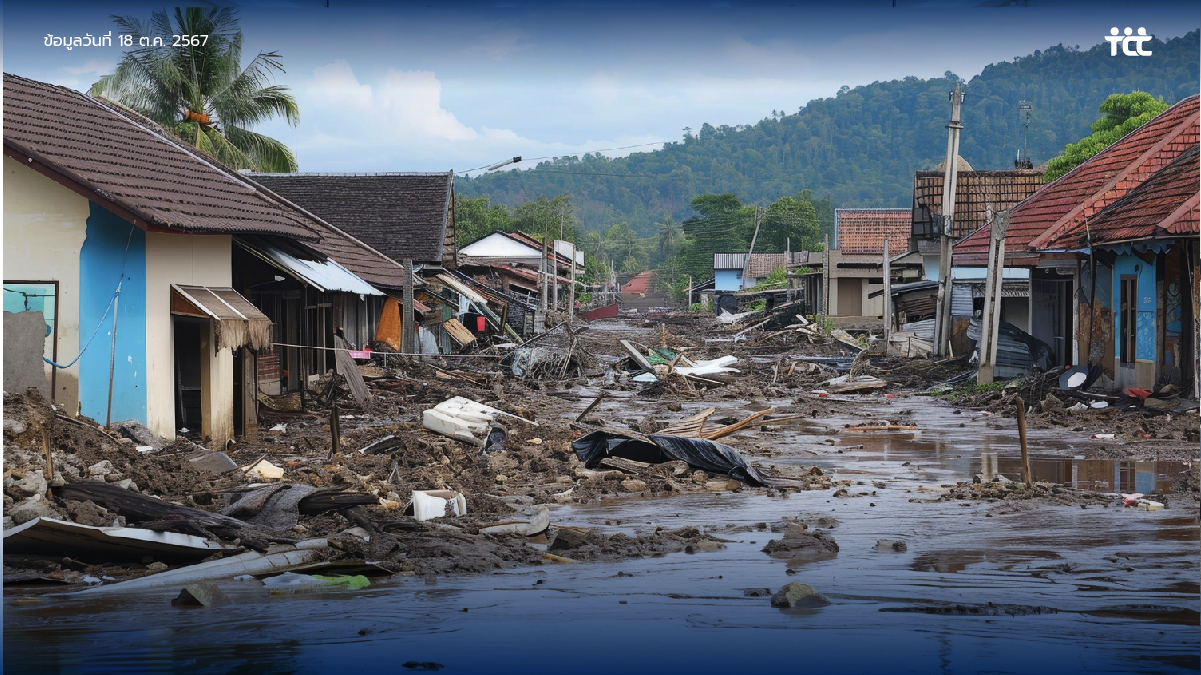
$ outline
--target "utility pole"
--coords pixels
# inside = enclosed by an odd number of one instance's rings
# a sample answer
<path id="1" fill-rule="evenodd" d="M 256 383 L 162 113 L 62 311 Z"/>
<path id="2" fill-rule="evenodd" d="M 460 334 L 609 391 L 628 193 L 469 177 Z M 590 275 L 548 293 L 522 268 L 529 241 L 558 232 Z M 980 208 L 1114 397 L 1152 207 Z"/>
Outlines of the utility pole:
<path id="1" fill-rule="evenodd" d="M 574 319 L 575 313 L 574 302 L 575 304 L 576 282 L 576 263 L 577 251 L 575 241 L 575 236 L 573 235 L 571 254 L 570 271 L 570 278 L 571 282 L 569 290 L 569 295 L 568 310 L 570 319 Z"/>
<path id="2" fill-rule="evenodd" d="M 542 318 L 542 330 L 545 330 L 545 322 L 548 305 L 548 280 L 546 275 L 548 267 L 548 245 L 545 236 L 542 242 L 542 253 L 539 280 L 540 310 Z"/>
<path id="3" fill-rule="evenodd" d="M 404 273 L 402 292 L 403 305 L 401 309 L 401 353 L 406 354 L 415 354 L 417 350 L 416 331 L 414 323 L 414 286 L 413 282 L 414 272 L 412 259 L 405 259 L 403 263 Z"/>
<path id="4" fill-rule="evenodd" d="M 563 239 L 564 233 L 564 209 L 561 205 L 560 210 L 560 235 L 559 239 L 555 241 L 552 253 L 552 274 L 553 272 L 552 281 L 553 286 L 552 297 L 552 307 L 557 311 L 559 307 L 558 268 L 558 248 L 557 244 Z"/>
<path id="5" fill-rule="evenodd" d="M 1003 283 L 1003 276 L 1005 249 L 1005 240 L 1009 219 L 1009 211 L 1003 211 L 993 219 L 991 226 L 988 265 L 984 290 L 984 302 L 979 350 L 978 384 L 986 384 L 994 382 L 999 334 L 1000 313 Z"/>
<path id="6" fill-rule="evenodd" d="M 763 215 L 763 211 L 762 207 L 756 207 L 755 214 L 755 228 L 744 264 L 741 286 L 742 291 L 747 288 L 749 268 L 751 258 L 757 238 Z"/>
<path id="7" fill-rule="evenodd" d="M 939 357 L 948 356 L 950 343 L 952 300 L 952 261 L 954 212 L 957 183 L 957 164 L 960 132 L 963 128 L 960 118 L 963 94 L 959 83 L 950 94 L 952 109 L 951 119 L 948 124 L 948 142 L 944 174 L 941 219 L 939 272 L 935 326 L 934 355 Z"/>
<path id="8" fill-rule="evenodd" d="M 893 325 L 893 314 L 891 292 L 891 273 L 889 253 L 889 243 L 886 237 L 883 246 L 883 310 L 882 314 L 883 322 L 883 336 L 884 352 L 887 356 Z"/>

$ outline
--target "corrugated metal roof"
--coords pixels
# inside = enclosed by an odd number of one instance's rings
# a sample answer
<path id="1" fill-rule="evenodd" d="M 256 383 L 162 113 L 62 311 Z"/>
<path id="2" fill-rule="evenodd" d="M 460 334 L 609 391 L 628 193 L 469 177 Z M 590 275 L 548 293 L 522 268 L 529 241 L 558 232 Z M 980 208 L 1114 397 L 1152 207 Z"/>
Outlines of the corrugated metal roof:
<path id="1" fill-rule="evenodd" d="M 331 258 L 321 261 L 300 258 L 278 247 L 263 241 L 249 242 L 239 239 L 238 243 L 247 250 L 300 280 L 322 292 L 331 291 L 380 296 L 384 294 L 351 272 Z"/>
<path id="2" fill-rule="evenodd" d="M 743 253 L 715 253 L 713 266 L 715 270 L 725 270 L 736 269 L 740 270 L 744 268 L 747 254 Z"/>

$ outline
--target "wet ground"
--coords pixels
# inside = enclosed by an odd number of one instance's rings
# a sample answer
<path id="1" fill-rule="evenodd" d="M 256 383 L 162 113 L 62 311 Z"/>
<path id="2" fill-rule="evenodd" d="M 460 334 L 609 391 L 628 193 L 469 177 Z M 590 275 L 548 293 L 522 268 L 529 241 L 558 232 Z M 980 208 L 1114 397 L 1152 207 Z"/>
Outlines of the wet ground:
<path id="1" fill-rule="evenodd" d="M 490 673 L 738 672 L 832 670 L 849 673 L 1173 673 L 1199 670 L 1198 516 L 1194 506 L 1145 512 L 1102 501 L 1063 504 L 1046 501 L 939 501 L 947 486 L 976 476 L 1021 478 L 1014 421 L 963 411 L 925 398 L 873 398 L 823 402 L 835 414 L 780 428 L 755 428 L 726 439 L 756 463 L 820 467 L 837 480 L 850 480 L 843 498 L 826 489 L 769 497 L 757 491 L 719 492 L 560 507 L 552 512 L 553 523 L 627 532 L 694 526 L 725 540 L 725 548 L 614 563 L 546 566 L 447 578 L 394 577 L 363 591 L 270 598 L 257 582 L 224 582 L 233 605 L 192 611 L 170 607 L 168 591 L 126 597 L 42 596 L 39 604 L 4 606 L 5 673 L 230 673 L 407 672 L 440 664 L 445 672 Z M 1029 436 L 1035 479 L 1095 491 L 1169 491 L 1185 465 L 1179 461 L 1095 460 L 1100 443 L 1077 431 L 1035 430 Z M 836 558 L 814 562 L 772 557 L 761 551 L 785 519 L 799 518 L 825 528 L 840 546 Z M 810 584 L 834 604 L 806 611 L 772 609 L 766 594 L 793 580 Z M 627 419 L 660 413 L 655 403 L 617 395 L 603 403 L 597 416 Z M 842 426 L 859 421 L 900 418 L 919 427 L 919 431 L 849 432 Z M 805 402 L 721 400 L 717 416 L 740 417 L 765 405 Z M 565 404 L 564 416 L 576 416 L 594 392 L 582 391 L 581 401 Z M 905 541 L 904 551 L 877 547 L 880 539 Z M 684 403 L 681 417 L 712 404 Z"/>

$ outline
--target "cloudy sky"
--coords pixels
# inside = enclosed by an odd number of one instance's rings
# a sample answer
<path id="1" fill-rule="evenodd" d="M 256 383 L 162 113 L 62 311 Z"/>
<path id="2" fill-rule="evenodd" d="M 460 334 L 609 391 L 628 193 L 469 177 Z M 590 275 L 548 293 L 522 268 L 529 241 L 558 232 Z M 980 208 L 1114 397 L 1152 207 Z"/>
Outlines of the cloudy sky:
<path id="1" fill-rule="evenodd" d="M 1143 26 L 1162 40 L 1201 26 L 1201 15 L 1193 8 L 892 8 L 871 6 L 838 10 L 786 7 L 700 7 L 685 5 L 645 10 L 632 8 L 468 7 L 438 10 L 423 8 L 243 8 L 240 15 L 249 55 L 264 49 L 281 52 L 287 72 L 277 79 L 294 90 L 302 115 L 298 127 L 272 123 L 257 129 L 287 142 L 296 152 L 302 171 L 468 170 L 516 155 L 532 158 L 630 146 L 611 155 L 653 149 L 655 142 L 679 139 L 685 126 L 751 124 L 777 109 L 792 112 L 813 98 L 833 95 L 841 87 L 909 76 L 932 77 L 949 70 L 969 79 L 986 65 L 1061 43 L 1086 47 L 1100 42 L 1112 26 Z M 4 10 L 4 71 L 85 90 L 99 75 L 109 73 L 122 54 L 119 47 L 65 50 L 43 46 L 44 35 L 99 35 L 114 29 L 109 13 L 149 17 L 149 8 L 53 9 L 10 6 Z"/>

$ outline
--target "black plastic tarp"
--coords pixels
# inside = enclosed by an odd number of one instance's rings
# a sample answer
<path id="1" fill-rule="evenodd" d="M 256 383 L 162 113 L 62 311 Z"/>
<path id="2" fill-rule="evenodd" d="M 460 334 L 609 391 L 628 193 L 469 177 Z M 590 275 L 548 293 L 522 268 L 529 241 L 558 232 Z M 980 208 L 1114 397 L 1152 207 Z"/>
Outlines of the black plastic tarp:
<path id="1" fill-rule="evenodd" d="M 609 456 L 649 463 L 660 463 L 672 461 L 683 461 L 696 468 L 715 473 L 721 473 L 753 486 L 765 486 L 767 481 L 731 447 L 705 439 L 668 435 L 648 435 L 649 442 L 604 431 L 595 431 L 579 438 L 571 444 L 577 455 L 587 468 L 596 468 L 604 458 Z"/>

